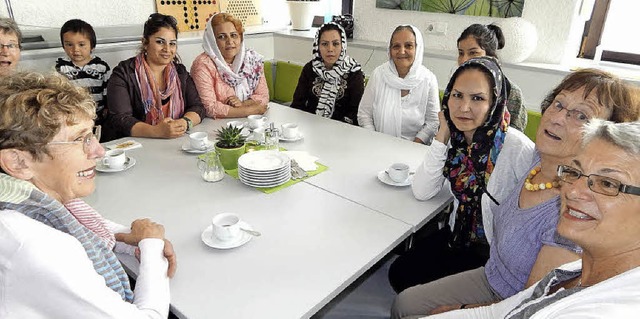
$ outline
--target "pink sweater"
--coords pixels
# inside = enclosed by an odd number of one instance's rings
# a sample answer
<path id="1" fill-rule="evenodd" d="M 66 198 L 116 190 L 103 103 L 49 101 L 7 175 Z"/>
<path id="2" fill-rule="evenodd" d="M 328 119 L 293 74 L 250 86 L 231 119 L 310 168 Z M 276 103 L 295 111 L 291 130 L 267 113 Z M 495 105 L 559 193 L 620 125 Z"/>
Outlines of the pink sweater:
<path id="1" fill-rule="evenodd" d="M 206 116 L 213 118 L 221 118 L 226 117 L 231 106 L 224 102 L 231 96 L 235 96 L 234 88 L 225 83 L 212 59 L 205 53 L 202 53 L 194 59 L 191 69 L 191 75 L 194 81 L 203 104 L 206 110 Z M 269 102 L 269 94 L 266 79 L 263 73 L 257 86 L 250 98 L 255 101 L 265 105 Z"/>

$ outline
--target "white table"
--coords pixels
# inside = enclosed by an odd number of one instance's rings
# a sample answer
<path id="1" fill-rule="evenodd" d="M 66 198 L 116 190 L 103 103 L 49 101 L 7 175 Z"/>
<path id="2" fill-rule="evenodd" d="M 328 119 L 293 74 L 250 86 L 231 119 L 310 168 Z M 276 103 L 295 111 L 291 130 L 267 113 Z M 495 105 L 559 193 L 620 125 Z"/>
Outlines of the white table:
<path id="1" fill-rule="evenodd" d="M 297 123 L 304 135 L 304 141 L 280 144 L 290 150 L 303 150 L 319 157 L 321 162 L 329 167 L 327 171 L 307 180 L 307 182 L 372 209 L 412 225 L 415 231 L 421 227 L 452 201 L 452 197 L 449 191 L 445 189 L 429 201 L 416 201 L 409 187 L 395 187 L 384 184 L 378 180 L 377 173 L 396 162 L 403 162 L 409 164 L 413 170 L 423 161 L 427 147 L 420 144 L 321 117 L 274 103 L 270 103 L 270 107 L 266 115 L 278 125 L 288 122 Z"/>
<path id="2" fill-rule="evenodd" d="M 128 155 L 136 159 L 137 164 L 126 172 L 114 174 L 99 174 L 96 192 L 86 200 L 107 218 L 125 224 L 136 218 L 148 217 L 165 225 L 166 235 L 173 243 L 177 252 L 179 267 L 175 278 L 171 281 L 172 311 L 182 318 L 309 318 L 452 200 L 445 192 L 430 201 L 421 202 L 414 200 L 409 187 L 397 188 L 385 185 L 377 180 L 376 173 L 394 162 L 405 162 L 414 167 L 423 159 L 424 146 L 323 118 L 273 103 L 266 115 L 279 125 L 285 122 L 298 122 L 305 136 L 304 141 L 280 144 L 291 150 L 303 150 L 320 157 L 320 162 L 329 166 L 328 170 L 305 181 L 271 194 L 266 194 L 246 186 L 229 176 L 217 183 L 206 183 L 200 177 L 196 164 L 196 156 L 182 152 L 181 145 L 187 141 L 187 136 L 173 140 L 136 139 L 144 148 L 129 151 Z M 223 212 L 235 212 L 264 235 L 237 249 L 225 251 L 210 248 L 201 242 L 200 235 L 214 215 Z M 212 139 L 216 130 L 230 120 L 206 120 L 194 131 L 208 131 Z M 132 258 L 123 258 L 123 264 L 135 273 L 138 263 Z"/>
<path id="3" fill-rule="evenodd" d="M 126 172 L 114 174 L 99 174 L 96 191 L 87 201 L 107 218 L 125 224 L 136 218 L 147 216 L 165 225 L 167 238 L 171 239 L 177 252 L 179 264 L 178 272 L 171 282 L 172 310 L 182 318 L 309 318 L 411 233 L 411 226 L 306 183 L 299 183 L 272 194 L 266 194 L 246 186 L 228 176 L 218 183 L 206 183 L 199 176 L 195 156 L 184 153 L 179 149 L 185 138 L 176 140 L 135 139 L 143 143 L 143 148 L 127 152 L 137 160 L 137 164 Z M 226 251 L 209 248 L 201 242 L 200 234 L 216 213 L 235 212 L 264 235 L 239 248 Z M 129 258 L 123 263 L 136 272 L 137 262 Z"/>

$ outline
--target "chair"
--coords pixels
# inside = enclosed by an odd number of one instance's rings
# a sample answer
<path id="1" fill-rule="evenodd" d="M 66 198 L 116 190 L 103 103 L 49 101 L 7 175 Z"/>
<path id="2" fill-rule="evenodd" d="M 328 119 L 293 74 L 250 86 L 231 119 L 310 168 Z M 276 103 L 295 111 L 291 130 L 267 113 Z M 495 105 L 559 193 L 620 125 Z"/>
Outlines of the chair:
<path id="1" fill-rule="evenodd" d="M 289 62 L 281 61 L 276 61 L 276 67 L 274 89 L 274 93 L 273 100 L 280 102 L 290 102 L 293 100 L 293 96 L 298 83 L 299 78 L 302 71 L 303 66 Z"/>
<path id="2" fill-rule="evenodd" d="M 269 60 L 265 60 L 267 61 L 264 61 L 264 72 L 268 88 L 270 100 L 274 95 L 274 79 L 273 66 L 273 62 Z"/>
<path id="3" fill-rule="evenodd" d="M 542 116 L 540 112 L 535 111 L 527 110 L 527 114 L 528 118 L 527 121 L 527 125 L 525 128 L 524 132 L 531 140 L 535 142 L 537 130 L 540 123 L 541 117 Z"/>

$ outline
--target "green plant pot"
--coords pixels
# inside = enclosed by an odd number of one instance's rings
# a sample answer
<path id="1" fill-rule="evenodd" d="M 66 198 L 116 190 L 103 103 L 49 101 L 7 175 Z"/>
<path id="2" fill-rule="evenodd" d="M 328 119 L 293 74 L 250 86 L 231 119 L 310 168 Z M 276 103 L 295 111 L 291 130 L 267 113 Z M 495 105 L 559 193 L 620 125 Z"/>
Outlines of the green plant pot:
<path id="1" fill-rule="evenodd" d="M 219 155 L 219 157 L 223 167 L 227 170 L 237 169 L 238 163 L 238 158 L 245 153 L 245 145 L 241 146 L 241 147 L 229 149 L 225 148 L 220 148 L 216 143 L 215 147 L 216 151 Z"/>

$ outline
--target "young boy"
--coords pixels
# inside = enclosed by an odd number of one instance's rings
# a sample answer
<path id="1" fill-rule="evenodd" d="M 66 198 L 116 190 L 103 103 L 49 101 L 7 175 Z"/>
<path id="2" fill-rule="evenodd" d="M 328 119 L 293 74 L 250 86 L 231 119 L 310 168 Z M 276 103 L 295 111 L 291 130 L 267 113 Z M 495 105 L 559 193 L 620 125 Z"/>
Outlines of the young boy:
<path id="1" fill-rule="evenodd" d="M 96 124 L 101 124 L 107 114 L 106 105 L 107 84 L 110 74 L 110 69 L 109 65 L 98 57 L 91 54 L 96 45 L 96 36 L 93 27 L 84 21 L 77 19 L 73 19 L 64 23 L 60 31 L 60 37 L 62 45 L 67 57 L 59 58 L 56 62 L 55 68 L 57 72 L 68 77 L 71 82 L 78 86 L 84 87 L 88 89 L 96 103 L 96 114 L 97 112 Z"/>

